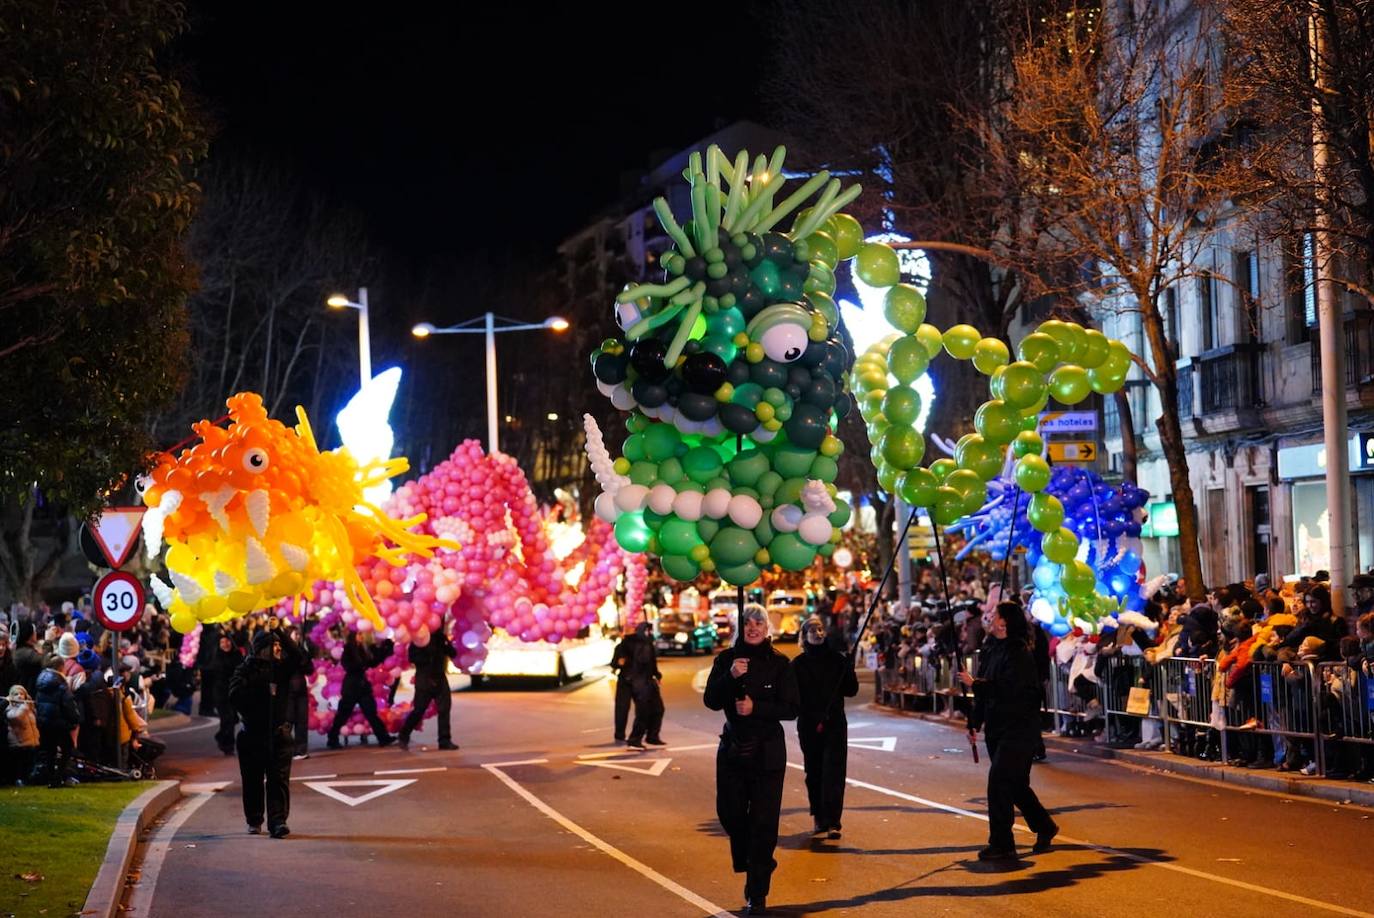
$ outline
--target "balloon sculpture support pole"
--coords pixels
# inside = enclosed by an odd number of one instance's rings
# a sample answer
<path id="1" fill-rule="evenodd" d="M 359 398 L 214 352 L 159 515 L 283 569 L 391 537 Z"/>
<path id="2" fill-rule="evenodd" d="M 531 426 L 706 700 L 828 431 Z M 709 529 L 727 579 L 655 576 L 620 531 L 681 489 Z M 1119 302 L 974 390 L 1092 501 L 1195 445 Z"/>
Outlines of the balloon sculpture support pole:
<path id="1" fill-rule="evenodd" d="M 1014 524 L 1008 527 L 1008 536 L 1006 552 L 1004 558 L 1004 566 L 1001 583 L 999 601 L 1006 601 L 1006 593 L 1010 564 L 1014 543 L 1013 538 L 1015 530 L 1014 522 L 1017 514 L 1021 489 L 1017 486 L 1014 491 L 1011 518 Z"/>
<path id="2" fill-rule="evenodd" d="M 875 590 L 865 615 L 855 635 L 853 644 L 849 646 L 846 656 L 849 666 L 853 666 L 856 659 L 858 646 L 866 630 L 887 582 L 891 577 L 895 568 L 895 563 L 899 553 L 906 550 L 906 539 L 911 526 L 915 523 L 918 511 L 917 507 L 912 507 L 907 520 L 897 541 L 887 567 Z M 844 681 L 843 670 L 823 711 L 828 710 Z M 823 732 L 824 720 L 817 724 L 817 733 Z"/>
<path id="3" fill-rule="evenodd" d="M 947 610 L 950 614 L 950 624 L 953 625 L 953 617 L 952 606 L 943 556 L 943 551 L 941 539 L 937 523 L 932 518 L 932 525 L 939 569 Z M 956 674 L 963 671 L 963 662 L 959 647 L 957 634 L 952 635 L 954 649 L 953 660 Z M 974 762 L 978 762 L 976 743 L 974 736 L 970 730 L 970 739 Z M 960 683 L 960 697 L 967 697 L 967 692 Z"/>
<path id="4" fill-rule="evenodd" d="M 737 587 L 737 613 L 734 638 L 736 643 L 743 638 L 743 620 L 745 601 L 745 587 L 740 583 Z M 742 452 L 743 444 L 743 434 L 736 434 L 736 457 Z"/>

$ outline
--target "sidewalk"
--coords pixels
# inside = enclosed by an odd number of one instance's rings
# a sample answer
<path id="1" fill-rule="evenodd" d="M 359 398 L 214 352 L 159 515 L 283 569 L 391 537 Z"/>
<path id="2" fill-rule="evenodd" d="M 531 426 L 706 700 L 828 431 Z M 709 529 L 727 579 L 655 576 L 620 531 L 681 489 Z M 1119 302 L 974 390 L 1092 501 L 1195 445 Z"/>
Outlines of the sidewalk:
<path id="1" fill-rule="evenodd" d="M 1048 750 L 1089 756 L 1152 770 L 1162 774 L 1187 776 L 1291 795 L 1374 808 L 1374 783 L 1342 781 L 1274 771 L 1238 768 L 1177 755 L 1164 751 L 1147 751 L 1131 749 L 1114 749 L 1088 738 L 1076 738 L 1045 734 L 1044 741 Z M 964 721 L 925 712 L 901 711 L 869 701 L 867 706 L 876 713 L 917 718 L 964 732 Z"/>

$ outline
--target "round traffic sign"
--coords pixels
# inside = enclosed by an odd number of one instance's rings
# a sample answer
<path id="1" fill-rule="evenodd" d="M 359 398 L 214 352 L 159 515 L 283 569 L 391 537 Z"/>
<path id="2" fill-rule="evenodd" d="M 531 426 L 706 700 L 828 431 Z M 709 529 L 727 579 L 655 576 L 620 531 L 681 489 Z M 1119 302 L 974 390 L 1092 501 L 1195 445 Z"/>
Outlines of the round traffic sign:
<path id="1" fill-rule="evenodd" d="M 134 627 L 142 613 L 145 601 L 145 593 L 142 585 L 136 577 L 124 571 L 113 571 L 100 579 L 95 588 L 93 602 L 96 617 L 103 626 L 113 631 L 125 631 Z"/>

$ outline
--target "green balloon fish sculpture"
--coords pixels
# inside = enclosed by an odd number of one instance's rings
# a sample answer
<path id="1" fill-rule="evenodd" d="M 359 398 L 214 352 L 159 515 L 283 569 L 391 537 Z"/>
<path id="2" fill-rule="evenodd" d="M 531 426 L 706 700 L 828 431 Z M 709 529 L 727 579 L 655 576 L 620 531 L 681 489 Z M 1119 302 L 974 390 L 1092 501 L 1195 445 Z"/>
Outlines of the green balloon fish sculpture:
<path id="1" fill-rule="evenodd" d="M 624 549 L 658 554 L 667 575 L 683 582 L 711 570 L 733 585 L 752 584 L 769 564 L 794 572 L 831 553 L 852 512 L 834 488 L 842 445 L 834 433 L 836 421 L 854 407 L 847 379 L 854 360 L 839 337 L 834 270 L 841 260 L 858 257 L 861 272 L 895 284 L 897 257 L 890 248 L 864 244 L 860 224 L 839 211 L 861 193 L 822 170 L 782 199 L 784 147 L 768 158 L 740 152 L 732 162 L 715 146 L 689 159 L 692 219 L 680 226 L 663 197 L 653 202 L 656 214 L 675 246 L 659 260 L 666 273 L 662 282 L 628 287 L 615 299 L 615 318 L 622 335 L 605 340 L 591 356 L 597 387 L 620 409 L 630 412 L 624 455 L 613 462 L 593 418 L 585 416 L 588 455 L 603 490 L 596 503 L 597 515 L 614 524 L 617 541 Z M 795 213 L 789 231 L 775 228 Z"/>

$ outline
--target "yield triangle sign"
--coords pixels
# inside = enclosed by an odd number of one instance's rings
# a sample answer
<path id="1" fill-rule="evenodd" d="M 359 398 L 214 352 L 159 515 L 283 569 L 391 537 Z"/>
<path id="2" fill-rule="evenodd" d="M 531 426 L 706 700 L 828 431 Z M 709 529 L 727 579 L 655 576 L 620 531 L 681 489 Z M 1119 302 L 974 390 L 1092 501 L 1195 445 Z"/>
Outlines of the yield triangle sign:
<path id="1" fill-rule="evenodd" d="M 656 777 L 661 776 L 671 761 L 671 757 L 657 760 L 644 760 L 633 763 L 604 761 L 581 761 L 577 764 L 621 770 Z"/>
<path id="2" fill-rule="evenodd" d="M 316 781 L 304 782 L 306 786 L 326 796 L 352 807 L 359 805 L 415 783 L 417 779 L 404 779 L 354 780 Z M 352 795 L 342 792 L 339 788 L 365 787 L 373 789 L 360 795 Z"/>
<path id="3" fill-rule="evenodd" d="M 890 736 L 886 737 L 850 738 L 848 742 L 848 746 L 878 751 L 892 752 L 895 748 L 896 737 Z"/>
<path id="4" fill-rule="evenodd" d="M 106 509 L 91 528 L 91 533 L 112 569 L 118 569 L 127 559 L 137 541 L 145 508 L 137 507 L 118 507 Z"/>

